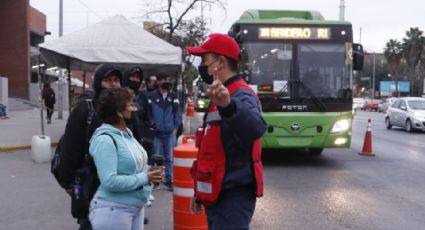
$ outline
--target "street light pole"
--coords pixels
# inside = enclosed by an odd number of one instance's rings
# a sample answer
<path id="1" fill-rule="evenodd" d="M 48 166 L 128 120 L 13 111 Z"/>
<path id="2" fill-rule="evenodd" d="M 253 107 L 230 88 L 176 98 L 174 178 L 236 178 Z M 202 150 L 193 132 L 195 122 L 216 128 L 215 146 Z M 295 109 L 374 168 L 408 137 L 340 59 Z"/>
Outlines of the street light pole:
<path id="1" fill-rule="evenodd" d="M 376 64 L 375 59 L 375 52 L 373 52 L 373 67 L 372 82 L 372 99 L 376 98 L 375 97 L 375 73 L 376 67 L 375 62 Z"/>
<path id="2" fill-rule="evenodd" d="M 63 119 L 63 109 L 64 105 L 63 101 L 64 97 L 63 93 L 64 95 L 63 89 L 64 91 L 63 84 L 63 72 L 62 68 L 59 68 L 58 88 L 58 119 Z M 59 0 L 59 37 L 62 37 L 63 33 L 63 0 Z"/>
<path id="3" fill-rule="evenodd" d="M 344 0 L 340 0 L 340 4 L 339 8 L 340 8 L 339 16 L 339 20 L 345 20 L 345 2 Z"/>

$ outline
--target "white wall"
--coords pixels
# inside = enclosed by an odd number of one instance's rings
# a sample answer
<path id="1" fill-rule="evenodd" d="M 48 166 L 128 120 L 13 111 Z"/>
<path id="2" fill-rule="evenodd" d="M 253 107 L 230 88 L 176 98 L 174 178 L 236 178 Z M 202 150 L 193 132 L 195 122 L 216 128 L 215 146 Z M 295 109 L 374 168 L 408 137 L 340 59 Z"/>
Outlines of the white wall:
<path id="1" fill-rule="evenodd" d="M 8 78 L 2 77 L 0 75 L 0 103 L 6 106 L 7 107 L 6 112 L 8 115 Z"/>

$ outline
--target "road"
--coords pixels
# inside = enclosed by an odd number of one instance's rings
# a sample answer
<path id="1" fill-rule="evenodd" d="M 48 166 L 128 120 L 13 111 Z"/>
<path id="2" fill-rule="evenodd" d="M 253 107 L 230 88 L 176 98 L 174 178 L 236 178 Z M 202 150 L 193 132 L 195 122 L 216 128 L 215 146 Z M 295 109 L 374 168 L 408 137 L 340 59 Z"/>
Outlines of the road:
<path id="1" fill-rule="evenodd" d="M 302 151 L 268 151 L 264 153 L 265 179 L 265 196 L 258 201 L 251 229 L 307 230 L 334 229 L 386 229 L 423 229 L 425 210 L 425 196 L 422 195 L 425 190 L 425 147 L 422 143 L 425 139 L 425 133 L 407 133 L 401 129 L 385 130 L 383 113 L 367 112 L 358 112 L 353 123 L 353 140 L 351 149 L 326 149 L 320 157 L 313 157 Z M 0 154 L 0 180 L 1 184 L 0 195 L 0 229 L 14 230 L 31 229 L 53 230 L 62 229 L 76 229 L 75 221 L 69 216 L 69 197 L 58 187 L 49 171 L 49 164 L 36 164 L 31 161 L 30 151 L 19 151 Z M 150 221 L 145 230 L 172 229 L 172 193 L 165 190 L 154 191 L 156 199 L 152 207 L 147 209 L 146 214 Z M 373 151 L 376 157 L 365 157 L 358 154 L 362 146 L 368 118 L 372 118 Z"/>
<path id="2" fill-rule="evenodd" d="M 422 144 L 425 139 L 425 133 L 406 133 L 403 129 L 386 130 L 384 124 L 384 117 L 383 113 L 367 112 L 359 112 L 355 117 L 353 124 L 353 140 L 351 149 L 328 149 L 324 151 L 321 157 L 312 157 L 302 152 L 265 152 L 264 157 L 266 190 L 265 197 L 259 200 L 251 229 L 336 229 L 423 229 L 425 210 L 425 197 L 423 193 L 425 186 L 423 182 L 425 175 L 425 145 Z M 358 154 L 362 146 L 368 118 L 372 119 L 373 151 L 376 157 L 365 157 Z"/>

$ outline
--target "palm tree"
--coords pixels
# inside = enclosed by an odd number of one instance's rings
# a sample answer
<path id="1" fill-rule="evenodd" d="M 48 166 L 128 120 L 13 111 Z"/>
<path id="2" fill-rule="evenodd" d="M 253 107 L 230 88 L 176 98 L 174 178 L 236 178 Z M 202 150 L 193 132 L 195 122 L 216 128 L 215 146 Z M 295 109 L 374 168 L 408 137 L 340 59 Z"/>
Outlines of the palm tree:
<path id="1" fill-rule="evenodd" d="M 386 44 L 386 45 L 384 49 L 384 54 L 386 58 L 389 65 L 390 71 L 396 83 L 396 92 L 397 96 L 399 96 L 398 87 L 398 69 L 400 65 L 400 62 L 403 56 L 402 49 L 402 44 L 398 41 L 394 39 L 390 39 Z"/>
<path id="2" fill-rule="evenodd" d="M 409 67 L 409 78 L 411 79 L 412 83 L 412 89 L 415 89 L 415 85 L 419 88 L 419 84 L 415 84 L 413 83 L 417 82 L 416 73 L 416 68 L 418 65 L 421 55 L 423 51 L 423 43 L 425 42 L 425 38 L 423 35 L 423 31 L 422 31 L 417 27 L 414 28 L 410 28 L 407 32 L 406 30 L 406 36 L 403 40 L 402 48 L 403 52 L 403 55 Z M 412 94 L 416 91 L 412 90 Z"/>
<path id="3" fill-rule="evenodd" d="M 423 51 L 420 58 L 419 76 L 420 77 L 419 92 L 419 97 L 422 93 L 423 96 L 425 96 L 425 62 L 425 43 L 424 41 L 423 47 Z"/>

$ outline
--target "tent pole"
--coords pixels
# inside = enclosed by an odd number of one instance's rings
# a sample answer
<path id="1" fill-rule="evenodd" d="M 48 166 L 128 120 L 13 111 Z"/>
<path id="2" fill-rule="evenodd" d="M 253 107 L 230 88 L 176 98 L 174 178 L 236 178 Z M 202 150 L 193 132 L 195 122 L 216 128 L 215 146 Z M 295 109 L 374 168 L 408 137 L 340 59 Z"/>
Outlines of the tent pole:
<path id="1" fill-rule="evenodd" d="M 83 74 L 83 94 L 85 94 L 85 90 L 86 78 L 86 71 L 84 71 Z"/>
<path id="2" fill-rule="evenodd" d="M 68 56 L 67 61 L 67 65 L 68 81 L 68 111 L 71 112 L 71 105 L 72 101 L 71 100 L 72 96 L 71 91 L 71 74 L 70 63 L 70 59 Z"/>

